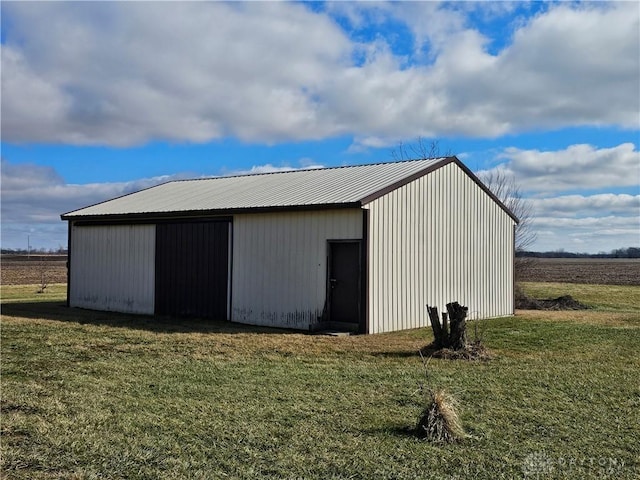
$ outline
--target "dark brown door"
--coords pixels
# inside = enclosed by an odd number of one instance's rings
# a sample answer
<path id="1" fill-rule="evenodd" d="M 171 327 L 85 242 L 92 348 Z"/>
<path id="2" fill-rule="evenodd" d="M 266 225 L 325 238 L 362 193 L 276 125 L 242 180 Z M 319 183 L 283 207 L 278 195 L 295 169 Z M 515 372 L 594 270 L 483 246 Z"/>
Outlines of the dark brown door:
<path id="1" fill-rule="evenodd" d="M 360 261 L 360 242 L 342 241 L 329 242 L 329 287 L 330 322 L 360 325 L 360 280 L 361 276 Z"/>
<path id="2" fill-rule="evenodd" d="M 156 230 L 156 277 L 155 306 L 156 314 L 163 315 L 209 318 L 223 320 L 227 318 L 229 268 L 229 238 L 230 222 L 191 222 L 158 224 Z"/>

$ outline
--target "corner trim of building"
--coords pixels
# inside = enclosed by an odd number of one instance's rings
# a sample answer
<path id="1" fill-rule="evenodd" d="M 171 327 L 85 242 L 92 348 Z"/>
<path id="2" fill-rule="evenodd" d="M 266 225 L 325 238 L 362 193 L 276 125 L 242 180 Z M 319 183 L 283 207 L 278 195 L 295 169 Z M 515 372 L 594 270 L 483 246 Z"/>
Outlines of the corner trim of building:
<path id="1" fill-rule="evenodd" d="M 362 212 L 362 229 L 361 264 L 361 323 L 360 327 L 361 333 L 369 334 L 370 330 L 369 319 L 369 239 L 369 210 L 363 207 Z"/>
<path id="2" fill-rule="evenodd" d="M 71 272 L 72 250 L 72 221 L 68 221 L 68 227 L 67 250 L 67 279 L 66 306 L 70 308 L 71 302 L 70 303 L 71 286 Z"/>

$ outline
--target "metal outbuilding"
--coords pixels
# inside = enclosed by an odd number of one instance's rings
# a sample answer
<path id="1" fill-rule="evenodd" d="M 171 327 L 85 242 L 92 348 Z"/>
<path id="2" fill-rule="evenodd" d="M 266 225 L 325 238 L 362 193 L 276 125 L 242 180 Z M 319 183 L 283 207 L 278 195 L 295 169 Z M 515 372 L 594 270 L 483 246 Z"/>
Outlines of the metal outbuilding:
<path id="1" fill-rule="evenodd" d="M 376 333 L 427 326 L 426 304 L 442 307 L 452 300 L 468 306 L 475 319 L 511 315 L 514 310 L 514 229 L 518 219 L 455 157 L 179 181 L 174 181 L 61 215 L 69 223 L 69 259 L 68 304 L 73 307 L 134 313 L 220 319 L 249 324 L 309 330 L 329 327 Z"/>

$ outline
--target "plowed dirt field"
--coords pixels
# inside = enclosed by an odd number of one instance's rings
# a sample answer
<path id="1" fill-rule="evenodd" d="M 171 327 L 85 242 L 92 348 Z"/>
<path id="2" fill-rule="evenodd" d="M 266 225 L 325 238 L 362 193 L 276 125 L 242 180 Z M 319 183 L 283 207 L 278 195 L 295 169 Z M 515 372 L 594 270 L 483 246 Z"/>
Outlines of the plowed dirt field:
<path id="1" fill-rule="evenodd" d="M 61 283 L 67 283 L 67 269 L 66 264 L 67 260 L 66 256 L 53 255 L 37 256 L 2 256 L 0 267 L 0 284 L 5 285 L 18 285 L 39 284 L 43 281 L 48 284 Z"/>
<path id="2" fill-rule="evenodd" d="M 529 282 L 549 282 L 618 285 L 640 285 L 640 259 L 558 259 L 542 258 L 533 262 L 522 280 Z"/>

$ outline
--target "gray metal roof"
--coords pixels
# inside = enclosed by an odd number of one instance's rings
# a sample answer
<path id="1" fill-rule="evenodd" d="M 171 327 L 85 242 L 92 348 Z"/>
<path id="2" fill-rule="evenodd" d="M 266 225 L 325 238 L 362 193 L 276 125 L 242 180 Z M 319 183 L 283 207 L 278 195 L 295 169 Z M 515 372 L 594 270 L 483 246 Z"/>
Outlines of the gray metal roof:
<path id="1" fill-rule="evenodd" d="M 460 162 L 454 157 L 329 168 L 315 169 L 190 180 L 173 181 L 61 215 L 63 219 L 79 219 L 83 217 L 95 217 L 161 215 L 206 212 L 227 212 L 268 209 L 309 208 L 324 206 L 355 206 L 363 204 L 387 192 L 452 161 Z"/>

